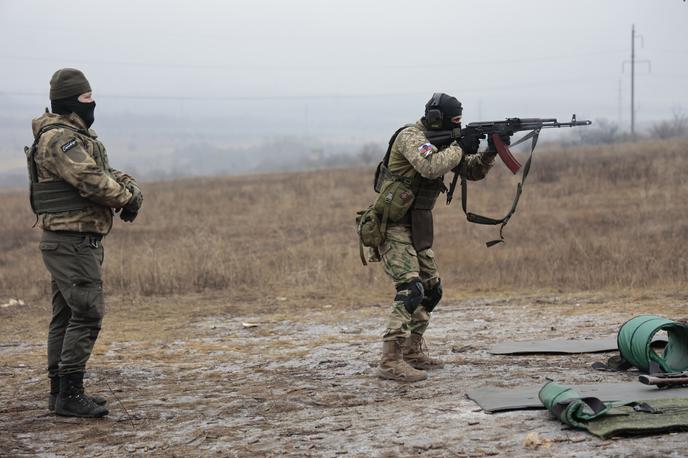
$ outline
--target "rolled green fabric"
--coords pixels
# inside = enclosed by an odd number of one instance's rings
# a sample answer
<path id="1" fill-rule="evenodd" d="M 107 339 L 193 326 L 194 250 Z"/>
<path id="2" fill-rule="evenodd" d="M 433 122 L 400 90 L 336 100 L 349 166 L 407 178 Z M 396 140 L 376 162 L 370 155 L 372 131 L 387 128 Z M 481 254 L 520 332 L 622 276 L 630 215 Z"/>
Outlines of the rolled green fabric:
<path id="1" fill-rule="evenodd" d="M 573 389 L 564 385 L 549 381 L 540 390 L 538 394 L 539 399 L 551 414 L 565 424 L 581 429 L 586 429 L 587 422 L 606 414 L 612 406 L 604 403 L 597 398 L 581 398 L 580 394 Z"/>
<path id="2" fill-rule="evenodd" d="M 656 363 L 664 372 L 680 372 L 688 369 L 688 327 L 684 324 L 661 317 L 652 315 L 640 315 L 629 320 L 622 325 L 617 336 L 617 343 L 621 356 L 632 365 L 645 372 L 650 372 L 652 362 Z M 668 344 L 661 355 L 654 351 L 651 345 L 655 333 L 666 330 L 668 338 Z"/>

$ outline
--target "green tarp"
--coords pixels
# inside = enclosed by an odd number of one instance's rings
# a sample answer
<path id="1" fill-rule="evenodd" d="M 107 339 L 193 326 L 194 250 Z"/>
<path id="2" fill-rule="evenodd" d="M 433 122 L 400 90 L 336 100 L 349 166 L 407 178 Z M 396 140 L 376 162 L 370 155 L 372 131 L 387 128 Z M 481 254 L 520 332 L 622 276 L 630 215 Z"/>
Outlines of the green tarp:
<path id="1" fill-rule="evenodd" d="M 688 398 L 678 398 L 643 400 L 619 403 L 603 402 L 593 397 L 584 398 L 573 388 L 548 381 L 540 390 L 538 396 L 543 405 L 547 408 L 550 414 L 566 425 L 579 429 L 584 429 L 597 436 L 603 438 L 621 435 L 645 435 L 688 430 Z"/>

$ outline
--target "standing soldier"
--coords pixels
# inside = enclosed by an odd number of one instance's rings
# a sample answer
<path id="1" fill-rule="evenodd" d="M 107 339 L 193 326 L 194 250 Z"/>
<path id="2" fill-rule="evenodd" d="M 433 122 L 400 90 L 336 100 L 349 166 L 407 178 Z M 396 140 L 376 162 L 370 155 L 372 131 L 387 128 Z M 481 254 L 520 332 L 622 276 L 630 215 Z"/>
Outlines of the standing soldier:
<path id="1" fill-rule="evenodd" d="M 460 138 L 462 105 L 455 97 L 437 92 L 426 105 L 424 117 L 414 124 L 399 129 L 390 141 L 390 146 L 376 176 L 376 190 L 380 192 L 375 208 L 381 220 L 380 224 L 384 241 L 378 248 L 385 272 L 393 279 L 397 291 L 383 340 L 383 349 L 378 375 L 385 379 L 413 382 L 427 379 L 425 370 L 441 368 L 443 362 L 429 357 L 424 346 L 423 335 L 428 326 L 431 314 L 442 297 L 442 288 L 433 250 L 433 221 L 431 212 L 440 193 L 446 192 L 442 176 L 458 167 L 459 174 L 470 180 L 482 180 L 493 165 L 496 151 L 491 141 L 487 150 L 480 154 L 465 155 L 464 150 L 478 151 L 479 139 L 464 139 L 444 145 L 431 144 L 424 133 L 430 130 L 454 131 L 453 138 Z"/>
<path id="2" fill-rule="evenodd" d="M 143 196 L 134 178 L 110 167 L 105 147 L 90 128 L 94 120 L 95 103 L 89 82 L 80 70 L 65 68 L 56 71 L 50 82 L 50 96 L 52 111 L 32 120 L 32 127 L 35 140 L 31 148 L 26 148 L 31 184 L 31 205 L 43 231 L 40 248 L 44 262 L 51 276 L 52 300 L 52 316 L 48 336 L 48 373 L 50 380 L 49 409 L 62 416 L 101 417 L 108 413 L 103 397 L 85 395 L 83 384 L 84 370 L 101 327 L 104 310 L 101 270 L 104 253 L 101 240 L 112 228 L 113 209 L 120 210 L 120 218 L 128 223 L 134 221 L 142 204 Z"/>

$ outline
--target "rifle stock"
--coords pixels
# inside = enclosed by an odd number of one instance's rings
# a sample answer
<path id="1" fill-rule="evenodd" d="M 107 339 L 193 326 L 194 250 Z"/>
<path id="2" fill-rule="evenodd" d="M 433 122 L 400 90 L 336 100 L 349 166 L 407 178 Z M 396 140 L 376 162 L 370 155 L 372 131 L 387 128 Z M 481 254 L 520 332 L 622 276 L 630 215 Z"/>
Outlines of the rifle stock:
<path id="1" fill-rule="evenodd" d="M 659 388 L 688 385 L 688 372 L 681 372 L 679 373 L 656 374 L 646 375 L 639 375 L 639 381 L 646 385 L 654 385 Z"/>

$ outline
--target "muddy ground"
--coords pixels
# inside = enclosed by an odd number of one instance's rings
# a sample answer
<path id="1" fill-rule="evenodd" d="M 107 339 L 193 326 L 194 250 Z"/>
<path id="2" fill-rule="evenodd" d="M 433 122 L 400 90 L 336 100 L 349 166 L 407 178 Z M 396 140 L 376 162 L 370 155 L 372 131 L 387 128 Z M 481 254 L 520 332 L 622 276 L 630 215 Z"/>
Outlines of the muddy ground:
<path id="1" fill-rule="evenodd" d="M 379 339 L 389 306 L 376 304 L 353 306 L 323 301 L 280 297 L 237 303 L 218 297 L 189 297 L 174 299 L 111 299 L 104 327 L 89 366 L 87 388 L 109 398 L 110 415 L 103 419 L 89 420 L 56 417 L 47 412 L 47 380 L 44 367 L 48 306 L 41 303 L 0 307 L 0 455 L 61 455 L 260 456 L 264 455 L 435 456 L 552 456 L 684 455 L 688 433 L 674 433 L 650 439 L 602 439 L 566 428 L 540 410 L 487 414 L 464 396 L 469 387 L 493 385 L 508 386 L 543 383 L 548 376 L 566 384 L 632 380 L 634 375 L 596 372 L 588 367 L 608 355 L 546 356 L 492 356 L 485 350 L 497 341 L 539 338 L 590 337 L 613 334 L 624 320 L 641 313 L 654 313 L 676 318 L 687 316 L 688 294 L 616 293 L 475 295 L 448 300 L 437 309 L 427 336 L 432 355 L 446 360 L 446 368 L 432 372 L 427 380 L 412 385 L 378 380 L 374 375 L 381 345 Z"/>

